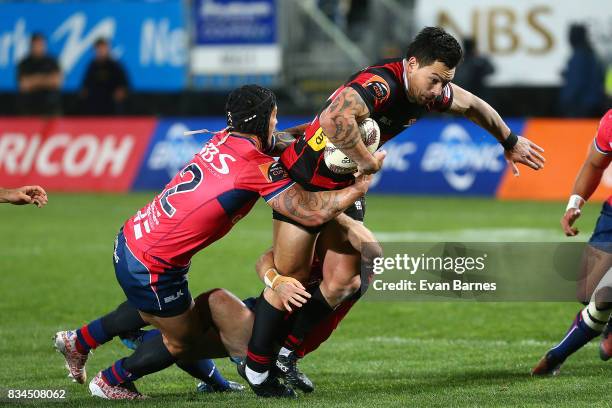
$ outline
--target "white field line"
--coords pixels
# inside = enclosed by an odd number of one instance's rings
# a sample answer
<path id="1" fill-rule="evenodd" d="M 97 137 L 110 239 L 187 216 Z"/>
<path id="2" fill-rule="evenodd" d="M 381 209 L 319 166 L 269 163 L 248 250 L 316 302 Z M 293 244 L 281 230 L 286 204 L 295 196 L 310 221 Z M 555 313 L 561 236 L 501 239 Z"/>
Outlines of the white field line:
<path id="1" fill-rule="evenodd" d="M 569 242 L 560 229 L 520 228 L 480 228 L 478 229 L 465 229 L 433 231 L 408 231 L 392 232 L 378 231 L 374 232 L 375 236 L 382 242 L 489 242 Z M 576 238 L 580 241 L 586 241 L 589 237 L 588 233 Z"/>
<path id="2" fill-rule="evenodd" d="M 557 340 L 550 341 L 546 341 L 531 339 L 525 339 L 513 341 L 503 340 L 489 340 L 467 339 L 450 339 L 438 338 L 424 339 L 388 336 L 377 336 L 373 337 L 367 337 L 358 341 L 362 343 L 365 342 L 380 344 L 424 346 L 426 345 L 437 346 L 454 346 L 477 347 L 489 347 L 493 348 L 498 347 L 546 347 L 551 348 Z M 598 347 L 598 341 L 593 341 L 585 346 L 591 348 Z M 344 344 L 352 342 L 351 340 L 341 342 Z"/>

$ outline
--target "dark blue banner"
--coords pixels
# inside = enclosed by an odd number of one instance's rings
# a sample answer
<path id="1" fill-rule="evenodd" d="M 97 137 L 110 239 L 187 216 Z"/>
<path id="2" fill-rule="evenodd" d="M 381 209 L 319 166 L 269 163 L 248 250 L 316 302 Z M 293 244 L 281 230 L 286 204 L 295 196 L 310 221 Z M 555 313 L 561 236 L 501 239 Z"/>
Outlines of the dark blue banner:
<path id="1" fill-rule="evenodd" d="M 194 0 L 194 13 L 196 33 L 196 45 L 261 44 L 272 44 L 276 42 L 276 7 L 275 0 Z"/>
<path id="2" fill-rule="evenodd" d="M 90 0 L 86 1 L 39 2 L 0 2 L 0 90 L 17 90 L 16 69 L 18 64 L 28 53 L 30 35 L 35 32 L 41 32 L 47 37 L 49 53 L 58 59 L 65 78 L 63 90 L 73 91 L 79 89 L 86 68 L 93 56 L 93 44 L 97 38 L 103 37 L 111 40 L 113 54 L 124 66 L 128 74 L 131 87 L 136 90 L 168 91 L 179 90 L 185 87 L 187 74 L 188 44 L 183 4 L 182 0 L 144 1 L 129 0 L 119 1 Z"/>
<path id="3" fill-rule="evenodd" d="M 210 118 L 167 118 L 159 120 L 143 159 L 140 169 L 132 187 L 133 190 L 149 190 L 160 191 L 163 187 L 203 146 L 211 137 L 212 133 L 206 133 L 184 136 L 185 131 L 204 129 L 214 132 L 225 129 L 227 120 L 223 117 L 212 117 Z M 284 117 L 279 119 L 278 128 L 282 129 L 310 121 L 311 118 Z"/>
<path id="4" fill-rule="evenodd" d="M 422 119 L 383 146 L 388 153 L 382 171 L 376 175 L 370 191 L 382 193 L 405 194 L 479 195 L 494 196 L 506 166 L 502 148 L 496 140 L 485 131 L 465 118 L 444 120 L 436 119 Z M 508 126 L 519 134 L 523 131 L 524 120 L 507 120 Z"/>

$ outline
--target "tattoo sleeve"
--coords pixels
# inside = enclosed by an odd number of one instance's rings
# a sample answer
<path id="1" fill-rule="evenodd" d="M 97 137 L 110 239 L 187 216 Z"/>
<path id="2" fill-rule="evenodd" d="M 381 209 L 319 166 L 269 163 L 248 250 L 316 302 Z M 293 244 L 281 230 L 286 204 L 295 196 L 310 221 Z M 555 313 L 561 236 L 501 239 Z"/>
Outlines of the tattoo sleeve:
<path id="1" fill-rule="evenodd" d="M 366 163 L 371 159 L 371 155 L 367 150 L 361 139 L 357 121 L 362 120 L 369 116 L 369 110 L 366 104 L 361 97 L 354 89 L 347 87 L 337 95 L 327 109 L 322 112 L 320 116 L 320 123 L 325 134 L 333 144 L 346 154 L 358 164 Z"/>
<path id="2" fill-rule="evenodd" d="M 307 191 L 297 184 L 294 185 L 269 202 L 274 210 L 306 226 L 318 226 L 334 218 L 357 200 L 363 193 L 353 186 L 340 190 L 313 192 Z"/>

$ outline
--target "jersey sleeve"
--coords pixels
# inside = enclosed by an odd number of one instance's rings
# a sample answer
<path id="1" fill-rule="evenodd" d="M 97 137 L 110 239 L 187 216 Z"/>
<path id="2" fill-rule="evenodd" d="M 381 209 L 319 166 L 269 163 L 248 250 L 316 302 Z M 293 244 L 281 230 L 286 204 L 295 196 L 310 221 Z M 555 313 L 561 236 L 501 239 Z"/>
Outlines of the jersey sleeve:
<path id="1" fill-rule="evenodd" d="M 443 87 L 441 95 L 437 96 L 434 101 L 427 106 L 427 110 L 431 111 L 444 112 L 449 109 L 452 104 L 453 98 L 453 90 L 450 82 Z"/>
<path id="2" fill-rule="evenodd" d="M 605 155 L 609 155 L 612 154 L 612 108 L 604 115 L 600 122 L 596 136 L 594 140 L 594 145 L 597 151 Z"/>
<path id="3" fill-rule="evenodd" d="M 236 181 L 236 187 L 240 189 L 244 189 L 256 192 L 268 202 L 276 197 L 280 194 L 294 185 L 295 183 L 289 176 L 282 164 L 267 156 L 260 156 L 249 161 L 248 165 L 242 170 Z"/>
<path id="4" fill-rule="evenodd" d="M 366 104 L 371 114 L 381 109 L 391 100 L 393 95 L 399 91 L 397 82 L 390 73 L 383 69 L 377 69 L 379 70 L 365 71 L 358 74 L 345 85 L 354 89 L 359 94 Z"/>

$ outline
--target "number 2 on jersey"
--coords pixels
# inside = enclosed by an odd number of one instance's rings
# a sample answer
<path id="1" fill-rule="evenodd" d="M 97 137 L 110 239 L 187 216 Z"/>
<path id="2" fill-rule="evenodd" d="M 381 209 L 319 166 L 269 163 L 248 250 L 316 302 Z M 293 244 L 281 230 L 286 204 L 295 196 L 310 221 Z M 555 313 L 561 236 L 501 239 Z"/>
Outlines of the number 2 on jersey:
<path id="1" fill-rule="evenodd" d="M 160 201 L 162 209 L 167 216 L 171 218 L 176 213 L 176 209 L 171 205 L 168 199 L 171 195 L 193 191 L 197 188 L 202 181 L 203 177 L 203 172 L 197 164 L 193 163 L 181 170 L 180 176 L 183 176 L 187 173 L 191 173 L 193 176 L 192 180 L 180 183 L 171 188 L 170 188 L 163 192 Z"/>

